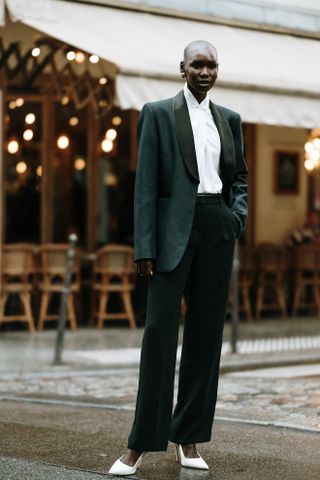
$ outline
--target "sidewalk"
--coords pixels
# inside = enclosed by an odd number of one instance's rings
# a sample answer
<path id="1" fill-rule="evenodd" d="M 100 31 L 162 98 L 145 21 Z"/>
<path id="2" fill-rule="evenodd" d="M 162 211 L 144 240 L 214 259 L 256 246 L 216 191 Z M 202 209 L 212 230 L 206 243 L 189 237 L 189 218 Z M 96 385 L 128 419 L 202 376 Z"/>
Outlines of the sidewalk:
<path id="1" fill-rule="evenodd" d="M 0 400 L 55 405 L 73 405 L 130 410 L 134 409 L 138 382 L 141 338 L 144 329 L 105 328 L 102 332 L 91 328 L 73 332 L 67 331 L 62 365 L 52 365 L 55 330 L 48 330 L 40 334 L 30 335 L 26 332 L 4 333 L 0 339 Z M 318 342 L 318 335 L 311 335 L 313 329 L 317 333 L 319 328 L 318 321 L 306 320 L 303 326 L 300 321 L 276 322 L 278 338 L 271 340 L 261 338 L 262 334 L 269 335 L 271 330 L 271 321 L 252 325 L 240 325 L 242 338 L 246 335 L 247 339 L 241 341 L 258 347 L 254 353 L 230 354 L 226 348 L 229 343 L 224 343 L 217 406 L 217 414 L 219 418 L 264 425 L 285 426 L 312 432 L 320 432 L 318 410 L 320 402 L 320 348 L 301 349 L 307 338 Z M 224 334 L 226 342 L 231 332 L 228 324 Z M 175 396 L 177 392 L 178 370 L 175 377 Z M 277 351 L 276 347 L 290 348 L 286 351 Z M 300 335 L 304 330 L 308 330 L 308 337 Z M 177 368 L 179 368 L 179 350 Z"/>
<path id="2" fill-rule="evenodd" d="M 32 335 L 26 332 L 0 332 L 0 480 L 98 480 L 102 478 L 117 479 L 106 474 L 108 468 L 125 450 L 128 430 L 132 422 L 136 399 L 139 369 L 139 356 L 143 329 L 131 330 L 124 328 L 107 327 L 101 331 L 91 328 L 82 328 L 76 332 L 66 331 L 63 365 L 56 366 L 52 364 L 56 331 L 50 330 Z M 305 348 L 317 344 L 320 326 L 319 319 L 297 319 L 288 321 L 265 321 L 240 325 L 241 345 L 249 345 L 252 353 L 231 354 L 228 348 L 230 325 L 226 325 L 215 419 L 211 442 L 199 445 L 199 450 L 211 467 L 209 472 L 197 472 L 197 477 L 213 480 L 269 480 L 274 477 L 283 480 L 318 480 L 320 476 L 320 424 L 319 415 L 320 393 L 320 348 Z M 168 452 L 148 453 L 134 479 L 194 480 L 195 472 L 180 468 L 174 461 L 173 445 L 169 444 Z M 178 374 L 175 378 L 174 401 L 176 401 Z"/>
<path id="3" fill-rule="evenodd" d="M 143 328 L 133 329 L 106 326 L 102 331 L 94 328 L 79 328 L 77 332 L 66 331 L 63 357 L 64 365 L 57 367 L 52 365 L 54 354 L 54 348 L 56 333 L 54 329 L 46 330 L 40 333 L 31 334 L 19 331 L 0 331 L 0 372 L 53 371 L 57 370 L 101 369 L 109 367 L 138 367 L 140 359 L 140 350 L 143 332 Z M 285 320 L 262 320 L 251 323 L 243 322 L 239 323 L 239 337 L 238 348 L 239 354 L 230 354 L 230 323 L 226 324 L 225 328 L 221 362 L 221 371 L 223 372 L 272 366 L 290 365 L 316 362 L 320 361 L 320 318 L 299 318 Z M 181 325 L 179 335 L 179 344 L 181 345 L 183 329 Z M 179 363 L 180 351 L 180 346 L 177 353 L 177 358 Z"/>

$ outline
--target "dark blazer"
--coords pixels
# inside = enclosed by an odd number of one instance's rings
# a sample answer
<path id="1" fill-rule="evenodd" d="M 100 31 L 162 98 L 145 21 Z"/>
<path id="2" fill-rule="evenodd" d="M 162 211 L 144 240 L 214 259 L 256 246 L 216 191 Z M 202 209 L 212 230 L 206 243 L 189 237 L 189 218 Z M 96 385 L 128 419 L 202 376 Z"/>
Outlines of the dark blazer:
<path id="1" fill-rule="evenodd" d="M 154 271 L 171 271 L 178 263 L 184 253 L 192 227 L 199 176 L 191 123 L 183 89 L 173 98 L 145 104 L 141 112 L 138 123 L 138 142 L 139 146 L 134 195 L 134 261 L 144 258 L 155 259 Z M 226 203 L 234 214 L 239 224 L 238 236 L 244 231 L 247 214 L 247 184 L 246 177 L 248 173 L 243 154 L 242 126 L 239 114 L 226 108 L 216 105 L 210 101 L 210 108 L 221 139 L 220 174 L 223 185 L 222 193 Z"/>

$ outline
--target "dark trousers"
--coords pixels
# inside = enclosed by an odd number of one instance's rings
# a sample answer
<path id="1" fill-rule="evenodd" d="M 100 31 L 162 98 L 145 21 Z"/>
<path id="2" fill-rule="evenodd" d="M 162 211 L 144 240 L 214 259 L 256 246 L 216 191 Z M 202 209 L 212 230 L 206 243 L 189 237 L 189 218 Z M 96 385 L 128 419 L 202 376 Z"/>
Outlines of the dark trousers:
<path id="1" fill-rule="evenodd" d="M 192 229 L 186 249 L 178 265 L 171 272 L 154 272 L 153 276 L 148 278 L 148 287 L 146 321 L 141 351 L 139 384 L 134 421 L 128 440 L 128 448 L 143 451 L 166 451 L 169 441 L 182 444 L 206 442 L 210 440 L 216 402 L 223 331 L 237 230 L 237 221 L 225 203 L 221 195 L 197 197 Z M 177 343 L 178 339 L 180 306 L 183 292 L 187 303 L 180 365 L 177 403 L 172 414 Z"/>

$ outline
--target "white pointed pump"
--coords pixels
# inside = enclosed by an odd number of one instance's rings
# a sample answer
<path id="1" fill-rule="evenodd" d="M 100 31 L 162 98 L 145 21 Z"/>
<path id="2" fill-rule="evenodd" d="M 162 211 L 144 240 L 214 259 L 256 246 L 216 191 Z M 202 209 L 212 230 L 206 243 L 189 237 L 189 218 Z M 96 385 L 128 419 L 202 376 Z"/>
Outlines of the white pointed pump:
<path id="1" fill-rule="evenodd" d="M 114 463 L 111 467 L 108 473 L 116 475 L 130 475 L 134 474 L 139 467 L 141 463 L 143 457 L 146 452 L 142 452 L 140 456 L 138 458 L 136 462 L 133 466 L 130 466 L 122 462 L 121 461 L 121 457 L 122 459 L 124 455 L 123 455 L 117 460 Z"/>
<path id="2" fill-rule="evenodd" d="M 207 470 L 210 468 L 200 455 L 198 451 L 197 450 L 197 454 L 200 456 L 197 458 L 191 458 L 185 457 L 182 447 L 180 444 L 175 444 L 176 461 L 180 463 L 181 466 L 190 468 Z"/>

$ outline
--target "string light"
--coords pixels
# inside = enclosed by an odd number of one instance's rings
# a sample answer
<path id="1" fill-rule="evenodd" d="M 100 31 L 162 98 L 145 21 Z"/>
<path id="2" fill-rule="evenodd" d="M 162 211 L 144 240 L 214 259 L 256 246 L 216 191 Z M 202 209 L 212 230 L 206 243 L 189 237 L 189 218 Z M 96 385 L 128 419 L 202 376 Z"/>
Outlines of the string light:
<path id="1" fill-rule="evenodd" d="M 75 55 L 75 61 L 80 64 L 84 62 L 86 57 L 85 58 L 85 54 L 81 51 L 77 51 Z"/>
<path id="2" fill-rule="evenodd" d="M 113 147 L 113 142 L 110 140 L 106 138 L 101 142 L 101 147 L 104 152 L 108 153 L 112 151 Z"/>
<path id="3" fill-rule="evenodd" d="M 36 168 L 36 172 L 37 176 L 41 177 L 42 175 L 42 166 L 40 165 Z"/>
<path id="4" fill-rule="evenodd" d="M 114 116 L 112 119 L 112 123 L 114 126 L 118 126 L 121 125 L 122 121 L 122 118 L 119 116 Z"/>
<path id="5" fill-rule="evenodd" d="M 26 129 L 23 133 L 23 137 L 25 141 L 29 141 L 33 138 L 34 134 L 32 130 L 30 129 Z"/>
<path id="6" fill-rule="evenodd" d="M 16 106 L 19 107 L 23 106 L 24 102 L 24 99 L 20 97 L 16 99 Z"/>
<path id="7" fill-rule="evenodd" d="M 111 128 L 106 131 L 105 138 L 107 138 L 109 140 L 114 141 L 116 139 L 117 135 L 117 131 L 115 129 Z"/>
<path id="8" fill-rule="evenodd" d="M 69 137 L 66 135 L 60 135 L 57 140 L 57 147 L 62 150 L 63 150 L 67 149 L 70 143 Z"/>
<path id="9" fill-rule="evenodd" d="M 69 125 L 71 126 L 75 126 L 78 125 L 79 121 L 79 118 L 75 116 L 71 117 L 70 117 L 69 121 Z"/>
<path id="10" fill-rule="evenodd" d="M 306 159 L 304 162 L 304 166 L 307 171 L 312 171 L 314 169 L 314 165 L 312 160 L 310 159 Z"/>
<path id="11" fill-rule="evenodd" d="M 67 60 L 71 61 L 75 60 L 76 54 L 73 50 L 69 50 L 66 54 L 66 56 Z"/>
<path id="12" fill-rule="evenodd" d="M 63 96 L 61 99 L 61 104 L 65 106 L 66 105 L 68 104 L 70 100 L 68 96 Z"/>
<path id="13" fill-rule="evenodd" d="M 85 170 L 86 164 L 86 163 L 84 159 L 79 157 L 80 158 L 75 159 L 74 166 L 75 169 L 79 171 L 83 170 L 84 168 Z"/>
<path id="14" fill-rule="evenodd" d="M 39 47 L 35 47 L 33 48 L 31 53 L 33 57 L 37 57 L 39 56 L 41 52 Z"/>
<path id="15" fill-rule="evenodd" d="M 36 118 L 34 113 L 28 113 L 25 117 L 25 123 L 29 125 L 33 124 L 34 123 Z"/>
<path id="16" fill-rule="evenodd" d="M 89 61 L 94 64 L 98 63 L 100 59 L 99 58 L 97 55 L 94 54 L 90 55 L 89 60 Z"/>
<path id="17" fill-rule="evenodd" d="M 99 80 L 100 85 L 104 85 L 107 84 L 107 78 L 105 77 L 100 77 Z"/>
<path id="18" fill-rule="evenodd" d="M 16 154 L 18 152 L 19 148 L 19 142 L 16 140 L 10 140 L 7 147 L 8 153 L 12 154 Z"/>
<path id="19" fill-rule="evenodd" d="M 304 147 L 305 151 L 305 157 L 304 166 L 306 170 L 310 172 L 314 170 L 320 170 L 320 139 L 316 132 L 312 131 Z"/>
<path id="20" fill-rule="evenodd" d="M 23 161 L 21 161 L 17 163 L 16 168 L 17 173 L 22 174 L 26 172 L 27 170 L 27 164 Z"/>
<path id="21" fill-rule="evenodd" d="M 13 100 L 11 101 L 10 101 L 8 105 L 9 109 L 13 110 L 14 109 L 17 107 L 16 103 L 17 102 Z"/>

